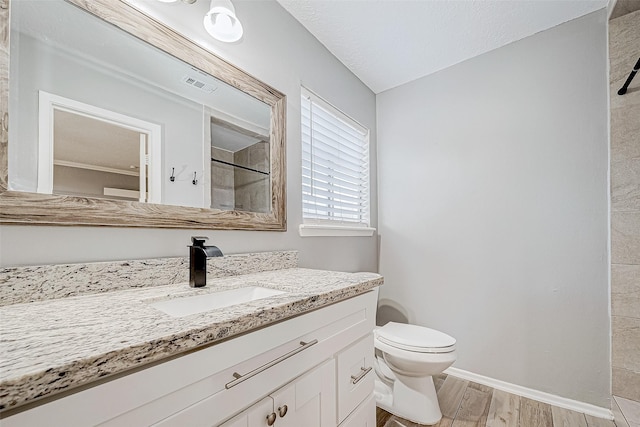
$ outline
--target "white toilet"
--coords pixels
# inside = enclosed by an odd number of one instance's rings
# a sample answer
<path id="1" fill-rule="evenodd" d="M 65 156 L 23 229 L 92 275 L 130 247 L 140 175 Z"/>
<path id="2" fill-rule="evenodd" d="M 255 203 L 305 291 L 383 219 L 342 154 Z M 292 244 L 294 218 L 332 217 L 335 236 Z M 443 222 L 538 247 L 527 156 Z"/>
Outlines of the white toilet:
<path id="1" fill-rule="evenodd" d="M 456 340 L 447 334 L 431 329 L 414 325 L 391 322 L 374 330 L 374 343 L 376 350 L 376 372 L 378 377 L 375 384 L 375 393 L 377 406 L 395 415 L 416 423 L 430 425 L 436 424 L 442 417 L 432 377 L 441 373 L 455 362 L 457 356 L 455 348 Z"/>

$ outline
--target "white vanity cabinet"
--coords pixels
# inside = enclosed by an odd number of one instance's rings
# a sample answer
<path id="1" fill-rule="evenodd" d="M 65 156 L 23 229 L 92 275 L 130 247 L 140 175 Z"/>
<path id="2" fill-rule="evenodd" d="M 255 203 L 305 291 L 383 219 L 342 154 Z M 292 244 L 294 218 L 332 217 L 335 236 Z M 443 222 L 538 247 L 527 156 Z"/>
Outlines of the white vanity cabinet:
<path id="1" fill-rule="evenodd" d="M 331 359 L 282 388 L 272 393 L 266 398 L 253 405 L 230 420 L 222 424 L 221 427 L 262 427 L 266 426 L 287 427 L 330 427 L 336 425 L 335 375 L 334 360 Z"/>
<path id="2" fill-rule="evenodd" d="M 375 403 L 373 399 L 373 344 L 372 331 L 375 325 L 377 288 L 360 295 L 236 337 L 173 359 L 105 382 L 11 415 L 0 420 L 1 427 L 21 427 L 38 425 L 91 426 L 207 426 L 241 427 L 268 426 L 267 416 L 275 414 L 273 427 L 367 427 L 375 425 Z"/>

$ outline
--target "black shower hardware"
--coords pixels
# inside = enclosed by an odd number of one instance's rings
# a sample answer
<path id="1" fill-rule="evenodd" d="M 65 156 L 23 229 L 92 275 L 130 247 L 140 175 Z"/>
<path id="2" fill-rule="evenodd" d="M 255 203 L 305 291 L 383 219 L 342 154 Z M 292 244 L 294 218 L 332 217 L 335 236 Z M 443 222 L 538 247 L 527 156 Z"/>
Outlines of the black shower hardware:
<path id="1" fill-rule="evenodd" d="M 205 246 L 204 243 L 209 238 L 205 237 L 191 236 L 192 245 L 187 247 L 190 249 L 189 256 L 190 271 L 189 276 L 189 285 L 192 287 L 202 287 L 206 286 L 206 262 L 208 257 L 222 257 L 223 255 L 220 249 L 215 246 Z"/>
<path id="2" fill-rule="evenodd" d="M 270 175 L 270 173 L 254 169 L 244 166 L 221 160 L 215 158 L 211 158 L 211 161 L 231 166 L 250 171 L 266 175 Z"/>
<path id="3" fill-rule="evenodd" d="M 639 58 L 635 65 L 633 69 L 627 78 L 624 84 L 621 89 L 616 93 L 619 95 L 624 95 L 627 91 L 627 89 L 629 85 L 635 76 L 636 74 L 640 69 L 640 58 Z"/>
<path id="4" fill-rule="evenodd" d="M 194 172 L 194 177 L 192 181 L 193 186 L 194 185 L 197 185 L 197 181 L 198 182 L 196 178 L 197 174 L 197 172 Z"/>
<path id="5" fill-rule="evenodd" d="M 170 179 L 171 182 L 175 182 L 175 168 L 172 168 L 172 173 L 169 179 Z"/>

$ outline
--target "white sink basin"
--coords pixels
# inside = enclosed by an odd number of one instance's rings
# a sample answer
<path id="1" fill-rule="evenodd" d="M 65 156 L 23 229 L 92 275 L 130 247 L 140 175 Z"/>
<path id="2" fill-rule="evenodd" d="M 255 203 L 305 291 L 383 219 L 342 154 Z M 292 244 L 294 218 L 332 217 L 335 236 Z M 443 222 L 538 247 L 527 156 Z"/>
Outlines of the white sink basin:
<path id="1" fill-rule="evenodd" d="M 194 314 L 205 312 L 216 309 L 253 301 L 285 293 L 286 292 L 255 286 L 205 294 L 162 301 L 150 304 L 153 307 L 161 311 L 174 317 L 182 317 Z"/>

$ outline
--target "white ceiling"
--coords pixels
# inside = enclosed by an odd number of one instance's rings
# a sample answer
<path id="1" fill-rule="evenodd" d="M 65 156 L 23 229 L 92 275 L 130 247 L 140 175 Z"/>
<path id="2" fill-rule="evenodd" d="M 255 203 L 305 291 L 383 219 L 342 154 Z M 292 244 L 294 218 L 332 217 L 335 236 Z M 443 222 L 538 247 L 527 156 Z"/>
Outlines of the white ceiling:
<path id="1" fill-rule="evenodd" d="M 608 0 L 277 0 L 290 14 L 300 22 L 324 45 L 374 92 L 378 93 L 443 69 L 460 62 L 607 6 Z"/>
<path id="2" fill-rule="evenodd" d="M 128 171 L 138 172 L 140 160 L 140 133 L 111 123 L 56 109 L 54 113 L 54 159 L 70 162 Z"/>

